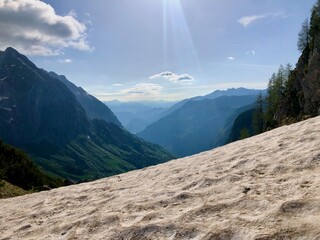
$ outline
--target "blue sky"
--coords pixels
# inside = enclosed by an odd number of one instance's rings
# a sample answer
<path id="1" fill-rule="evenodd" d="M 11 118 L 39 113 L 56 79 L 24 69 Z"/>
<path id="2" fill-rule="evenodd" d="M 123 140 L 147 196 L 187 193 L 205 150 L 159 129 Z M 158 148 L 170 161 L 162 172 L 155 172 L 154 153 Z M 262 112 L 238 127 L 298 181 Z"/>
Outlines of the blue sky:
<path id="1" fill-rule="evenodd" d="M 217 89 L 224 89 L 232 87 L 265 88 L 272 73 L 276 71 L 280 64 L 295 64 L 300 54 L 297 50 L 297 36 L 304 19 L 308 17 L 315 0 L 149 0 L 46 0 L 41 2 L 36 0 L 0 0 L 0 29 L 6 29 L 0 37 L 0 49 L 4 50 L 7 46 L 13 46 L 26 55 L 40 67 L 63 75 L 101 100 L 109 100 L 116 99 L 124 101 L 141 100 L 166 100 L 171 101 L 209 93 Z"/>

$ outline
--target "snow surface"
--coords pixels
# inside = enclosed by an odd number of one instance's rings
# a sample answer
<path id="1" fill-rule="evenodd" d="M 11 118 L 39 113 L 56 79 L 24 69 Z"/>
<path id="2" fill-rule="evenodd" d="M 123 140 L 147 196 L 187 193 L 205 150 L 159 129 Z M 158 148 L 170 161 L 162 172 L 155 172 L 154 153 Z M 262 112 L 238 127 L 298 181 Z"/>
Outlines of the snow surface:
<path id="1" fill-rule="evenodd" d="M 290 125 L 244 140 L 196 155 L 155 166 L 88 183 L 80 184 L 10 199 L 0 200 L 0 236 L 5 239 L 212 239 L 320 239 L 320 117 Z"/>

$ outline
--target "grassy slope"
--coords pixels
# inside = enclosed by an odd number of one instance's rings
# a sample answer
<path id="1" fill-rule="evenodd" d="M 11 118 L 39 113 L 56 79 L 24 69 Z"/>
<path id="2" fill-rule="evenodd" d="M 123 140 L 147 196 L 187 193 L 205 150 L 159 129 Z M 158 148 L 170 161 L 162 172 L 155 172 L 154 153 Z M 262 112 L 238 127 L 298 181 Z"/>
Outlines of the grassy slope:
<path id="1" fill-rule="evenodd" d="M 57 187 L 63 184 L 62 180 L 47 175 L 43 173 L 25 153 L 18 149 L 14 147 L 4 143 L 0 141 L 0 179 L 5 180 L 8 182 L 26 190 L 35 189 L 41 189 L 45 185 L 52 187 Z"/>
<path id="2" fill-rule="evenodd" d="M 13 185 L 6 181 L 2 180 L 0 180 L 0 199 L 3 198 L 7 198 L 14 197 L 22 195 L 29 193 L 31 192 L 29 191 L 27 191 L 17 186 Z"/>
<path id="3" fill-rule="evenodd" d="M 90 135 L 86 135 L 79 136 L 60 151 L 49 156 L 41 157 L 34 156 L 36 163 L 48 172 L 54 175 L 66 178 L 70 178 L 79 181 L 88 180 L 92 180 L 117 174 L 165 162 L 174 158 L 172 155 L 156 145 L 148 143 L 115 125 L 99 120 L 93 120 Z"/>
<path id="4" fill-rule="evenodd" d="M 80 136 L 66 146 L 64 150 L 48 158 L 35 158 L 36 162 L 50 173 L 67 178 L 82 180 L 90 180 L 113 175 L 135 169 L 137 168 L 129 163 L 121 159 L 111 152 L 122 151 L 111 145 L 104 147 L 89 139 L 85 136 Z"/>

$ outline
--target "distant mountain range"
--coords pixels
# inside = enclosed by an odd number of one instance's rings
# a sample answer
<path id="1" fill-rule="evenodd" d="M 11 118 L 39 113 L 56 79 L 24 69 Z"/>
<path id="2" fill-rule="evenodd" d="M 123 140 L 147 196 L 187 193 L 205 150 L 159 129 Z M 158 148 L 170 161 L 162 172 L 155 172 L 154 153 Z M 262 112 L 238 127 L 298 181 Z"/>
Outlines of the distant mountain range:
<path id="1" fill-rule="evenodd" d="M 217 90 L 209 94 L 202 96 L 197 96 L 189 99 L 185 99 L 181 101 L 178 102 L 171 107 L 169 108 L 160 115 L 159 114 L 159 119 L 168 115 L 179 109 L 181 107 L 186 103 L 190 101 L 200 101 L 206 99 L 214 99 L 225 96 L 256 96 L 259 94 L 265 95 L 266 91 L 266 90 L 253 89 L 239 88 L 229 88 L 231 89 L 223 90 Z"/>
<path id="2" fill-rule="evenodd" d="M 47 172 L 56 176 L 78 180 L 89 180 L 111 175 L 164 162 L 173 158 L 171 154 L 156 145 L 145 142 L 123 129 L 114 114 L 102 103 L 68 81 L 65 77 L 39 69 L 26 57 L 22 55 L 12 48 L 7 48 L 4 52 L 0 52 L 0 139 L 21 149 L 28 153 L 38 165 Z"/>
<path id="3" fill-rule="evenodd" d="M 142 101 L 140 102 L 122 102 L 115 100 L 107 102 L 104 102 L 115 114 L 126 129 L 133 133 L 137 133 L 142 131 L 148 126 L 164 117 L 165 117 L 177 110 L 189 101 L 200 101 L 206 99 L 215 99 L 219 97 L 226 96 L 243 96 L 252 95 L 256 96 L 260 93 L 265 94 L 266 90 L 262 90 L 241 88 L 231 88 L 226 90 L 217 90 L 209 94 L 202 96 L 197 96 L 189 99 L 185 99 L 178 102 L 151 101 L 149 102 Z"/>
<path id="4" fill-rule="evenodd" d="M 146 140 L 160 145 L 177 156 L 181 157 L 190 155 L 211 149 L 224 126 L 229 117 L 230 117 L 240 108 L 253 103 L 256 99 L 256 95 L 261 91 L 253 90 L 254 94 L 249 95 L 231 96 L 213 97 L 215 94 L 211 95 L 214 99 L 202 99 L 198 98 L 195 100 L 185 100 L 178 103 L 168 110 L 166 115 L 157 121 L 150 125 L 144 130 L 136 134 Z"/>
<path id="5" fill-rule="evenodd" d="M 230 88 L 226 90 L 217 90 L 211 93 L 204 96 L 200 96 L 192 98 L 190 99 L 196 101 L 197 100 L 210 99 L 214 99 L 225 96 L 246 96 L 253 95 L 255 96 L 259 94 L 260 92 L 263 96 L 266 92 L 266 90 L 253 89 L 249 89 L 241 87 L 239 88 Z"/>
<path id="6" fill-rule="evenodd" d="M 128 102 L 111 101 L 107 102 L 104 102 L 115 114 L 125 128 L 131 132 L 136 133 L 146 128 L 146 127 L 160 118 L 162 113 L 172 106 L 176 102 L 165 102 L 161 101 L 149 102 Z"/>

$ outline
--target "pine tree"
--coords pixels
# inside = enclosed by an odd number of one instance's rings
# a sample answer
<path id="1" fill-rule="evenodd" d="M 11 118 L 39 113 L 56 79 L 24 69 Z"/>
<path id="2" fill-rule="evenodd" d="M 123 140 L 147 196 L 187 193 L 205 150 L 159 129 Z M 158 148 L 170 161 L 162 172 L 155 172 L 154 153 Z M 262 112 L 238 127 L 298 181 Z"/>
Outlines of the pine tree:
<path id="1" fill-rule="evenodd" d="M 302 52 L 308 47 L 309 43 L 309 24 L 308 19 L 304 19 L 306 20 L 302 23 L 302 25 L 301 29 L 298 35 L 298 40 L 297 47 L 298 45 L 298 50 Z"/>
<path id="2" fill-rule="evenodd" d="M 266 103 L 265 120 L 266 126 L 267 128 L 271 126 L 273 126 L 274 119 L 274 115 L 276 110 L 275 108 L 276 104 L 276 90 L 275 86 L 276 82 L 276 75 L 277 74 L 273 73 L 269 81 L 268 86 L 266 99 Z"/>
<path id="3" fill-rule="evenodd" d="M 312 49 L 317 45 L 315 42 L 316 41 L 315 37 L 318 32 L 319 34 L 320 28 L 320 0 L 318 0 L 317 4 L 315 4 L 312 10 L 312 12 L 310 21 L 309 38 L 310 38 L 309 43 L 309 48 Z"/>
<path id="4" fill-rule="evenodd" d="M 280 66 L 277 72 L 273 74 L 269 81 L 268 87 L 268 91 L 266 99 L 265 124 L 266 123 L 266 128 L 273 128 L 277 125 L 277 121 L 279 121 L 278 117 L 279 113 L 279 109 L 284 101 L 287 90 L 286 89 L 288 85 L 288 80 L 290 75 L 291 69 L 291 65 L 287 63 L 286 67 Z"/>
<path id="5" fill-rule="evenodd" d="M 264 116 L 263 107 L 263 97 L 261 93 L 259 93 L 259 95 L 257 97 L 255 109 L 253 119 L 253 127 L 254 135 L 262 133 L 264 129 L 264 123 L 263 114 Z"/>

